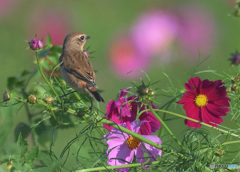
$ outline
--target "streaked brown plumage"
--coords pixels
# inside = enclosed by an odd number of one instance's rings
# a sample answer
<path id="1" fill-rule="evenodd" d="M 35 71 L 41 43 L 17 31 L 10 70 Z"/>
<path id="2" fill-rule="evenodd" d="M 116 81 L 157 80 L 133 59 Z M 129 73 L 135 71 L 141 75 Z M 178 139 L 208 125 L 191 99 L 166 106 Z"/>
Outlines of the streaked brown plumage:
<path id="1" fill-rule="evenodd" d="M 100 102 L 104 102 L 104 100 L 101 96 L 97 91 L 97 87 L 95 83 L 95 73 L 93 69 L 92 65 L 85 53 L 83 52 L 83 48 L 88 38 L 90 38 L 90 37 L 82 33 L 71 33 L 73 34 L 68 34 L 65 38 L 63 45 L 63 50 L 61 55 L 59 59 L 60 62 L 64 61 L 63 62 L 60 67 L 60 71 L 63 79 L 65 80 L 68 85 L 77 91 L 81 91 L 83 90 L 87 92 L 94 98 L 98 101 Z"/>

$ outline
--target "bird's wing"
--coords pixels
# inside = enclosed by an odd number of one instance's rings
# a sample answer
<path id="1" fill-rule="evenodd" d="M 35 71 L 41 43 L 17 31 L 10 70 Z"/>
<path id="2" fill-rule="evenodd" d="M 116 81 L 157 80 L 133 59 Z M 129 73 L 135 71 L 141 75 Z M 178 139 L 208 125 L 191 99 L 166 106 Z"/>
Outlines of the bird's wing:
<path id="1" fill-rule="evenodd" d="M 94 83 L 95 81 L 95 74 L 91 63 L 88 59 L 86 55 L 82 52 L 75 52 L 71 53 L 64 55 L 63 62 L 64 69 L 68 72 L 72 74 L 76 77 L 82 80 L 83 80 L 88 83 Z"/>

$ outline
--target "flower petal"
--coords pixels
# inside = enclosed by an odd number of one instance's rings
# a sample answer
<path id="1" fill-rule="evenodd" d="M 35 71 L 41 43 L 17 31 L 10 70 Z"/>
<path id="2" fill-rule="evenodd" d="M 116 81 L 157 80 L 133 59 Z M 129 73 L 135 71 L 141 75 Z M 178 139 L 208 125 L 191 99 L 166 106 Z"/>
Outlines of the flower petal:
<path id="1" fill-rule="evenodd" d="M 186 116 L 190 118 L 195 119 L 199 121 L 203 121 L 201 119 L 200 107 L 199 109 L 193 102 L 191 103 L 185 103 L 183 106 L 183 107 L 186 112 Z M 185 124 L 189 126 L 188 127 L 198 128 L 201 127 L 201 124 L 188 120 L 185 120 Z"/>
<path id="2" fill-rule="evenodd" d="M 210 125 L 217 127 L 217 126 L 216 124 L 219 124 L 223 122 L 222 118 L 219 116 L 212 115 L 210 111 L 208 111 L 208 109 L 204 107 L 202 109 L 202 121 Z M 217 123 L 215 124 L 213 123 Z"/>
<path id="3" fill-rule="evenodd" d="M 135 152 L 137 162 L 140 163 L 146 162 L 146 161 L 143 155 L 144 155 L 144 153 L 143 149 L 142 149 L 139 147 L 136 152 L 136 154 Z"/>
<path id="4" fill-rule="evenodd" d="M 123 143 L 125 144 L 120 145 L 115 148 L 110 152 L 109 151 L 108 157 L 108 161 L 107 163 L 112 166 L 119 165 L 124 165 L 132 162 L 134 155 L 134 151 L 132 151 L 132 150 L 128 148 L 127 144 Z"/>
<path id="5" fill-rule="evenodd" d="M 199 93 L 199 88 L 201 84 L 201 81 L 199 77 L 194 77 L 196 78 L 190 78 L 188 82 L 189 83 L 185 83 L 185 88 L 189 91 L 197 91 L 195 92 Z"/>
<path id="6" fill-rule="evenodd" d="M 150 161 L 155 161 L 157 159 L 157 155 L 161 156 L 162 151 L 161 150 L 154 147 L 146 143 L 142 143 L 139 148 L 143 150 L 149 155 L 150 159 Z M 144 135 L 142 136 L 160 145 L 161 143 L 161 142 L 160 138 L 154 135 Z"/>

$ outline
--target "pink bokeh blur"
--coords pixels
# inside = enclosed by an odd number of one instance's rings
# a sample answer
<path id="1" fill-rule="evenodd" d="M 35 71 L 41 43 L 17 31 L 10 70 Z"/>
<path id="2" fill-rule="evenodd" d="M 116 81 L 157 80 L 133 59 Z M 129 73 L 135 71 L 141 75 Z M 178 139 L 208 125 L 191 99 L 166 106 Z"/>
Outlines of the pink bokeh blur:
<path id="1" fill-rule="evenodd" d="M 211 51 L 212 50 L 213 50 L 216 43 L 216 38 L 217 33 L 216 24 L 214 19 L 210 12 L 202 6 L 195 4 L 188 4 L 179 9 L 178 13 L 179 19 L 179 25 L 178 38 L 180 47 L 183 53 L 187 55 L 190 58 L 197 59 L 200 52 L 200 56 L 208 56 Z"/>
<path id="2" fill-rule="evenodd" d="M 0 19 L 6 15 L 13 10 L 14 7 L 18 4 L 18 0 L 0 0 Z"/>
<path id="3" fill-rule="evenodd" d="M 140 70 L 138 69 L 146 70 L 147 66 L 148 66 L 146 56 L 138 51 L 138 50 L 135 46 L 135 45 L 130 36 L 120 35 L 122 36 L 118 36 L 110 46 L 110 58 L 111 66 L 116 73 L 120 76 L 124 78 L 133 78 L 139 76 L 141 73 L 137 71 L 131 71 L 134 70 Z"/>
<path id="4" fill-rule="evenodd" d="M 148 57 L 152 57 L 163 51 L 167 49 L 174 40 L 176 37 L 177 32 L 178 28 L 178 21 L 176 16 L 170 12 L 162 10 L 155 10 L 153 11 L 146 12 L 141 16 L 139 17 L 133 25 L 132 29 L 131 30 L 131 35 L 135 44 L 139 51 L 147 51 Z"/>
<path id="5" fill-rule="evenodd" d="M 71 27 L 70 18 L 64 12 L 57 10 L 51 10 L 47 11 L 44 9 L 40 9 L 35 13 L 34 13 L 30 19 L 30 38 L 32 35 L 32 37 L 36 34 L 38 39 L 43 39 L 44 43 L 47 35 L 49 33 L 52 39 L 53 45 L 62 45 L 65 37 L 70 31 Z"/>
<path id="6" fill-rule="evenodd" d="M 130 31 L 123 36 L 115 37 L 110 49 L 110 60 L 114 71 L 120 76 L 124 78 L 131 78 L 138 77 L 137 73 L 133 73 L 129 75 L 125 74 L 132 70 L 145 70 L 149 67 L 153 57 L 157 57 L 161 62 L 161 65 L 174 59 L 176 60 L 183 56 L 187 60 L 192 59 L 196 60 L 200 54 L 201 57 L 206 57 L 215 47 L 217 35 L 216 30 L 216 24 L 213 17 L 207 9 L 203 6 L 195 4 L 188 4 L 173 10 L 154 9 L 146 11 L 139 17 L 135 21 L 130 27 Z M 174 51 L 179 52 L 177 57 L 172 58 L 168 55 L 175 54 Z M 176 49 L 176 44 L 179 50 Z"/>

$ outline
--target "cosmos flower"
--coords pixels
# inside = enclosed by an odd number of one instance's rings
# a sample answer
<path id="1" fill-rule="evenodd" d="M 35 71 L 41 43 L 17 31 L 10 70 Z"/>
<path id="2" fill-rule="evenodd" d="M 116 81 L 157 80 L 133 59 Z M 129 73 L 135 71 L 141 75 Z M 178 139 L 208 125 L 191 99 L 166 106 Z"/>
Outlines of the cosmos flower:
<path id="1" fill-rule="evenodd" d="M 138 100 L 137 96 L 133 95 L 134 96 L 126 97 L 126 96 L 130 90 L 131 89 L 122 89 L 119 98 L 115 101 L 116 100 L 111 100 L 108 104 L 107 108 L 106 106 L 107 112 L 105 118 L 117 124 L 128 123 L 128 124 L 136 120 L 138 109 L 140 109 L 139 112 L 149 108 L 149 107 L 144 105 L 140 102 L 136 101 Z M 146 122 L 142 124 L 139 133 L 145 135 L 149 135 L 154 132 L 155 132 L 160 129 L 161 124 L 153 114 L 149 111 L 142 113 L 139 118 L 140 121 L 146 121 Z M 109 132 L 113 127 L 103 124 L 103 125 Z M 151 104 L 154 109 L 158 109 L 157 108 L 152 102 Z"/>
<path id="2" fill-rule="evenodd" d="M 136 71 L 130 72 L 133 70 L 142 70 L 146 71 L 148 64 L 148 60 L 146 54 L 145 54 L 136 47 L 130 36 L 126 35 L 128 36 L 122 36 L 118 37 L 111 43 L 110 48 L 110 58 L 111 66 L 116 74 L 123 78 L 135 78 L 142 74 L 141 73 Z"/>
<path id="3" fill-rule="evenodd" d="M 183 107 L 186 113 L 187 117 L 206 123 L 215 127 L 217 127 L 216 123 L 217 124 L 222 124 L 223 120 L 221 116 L 226 116 L 226 115 L 229 110 L 230 103 L 229 105 L 230 100 L 227 96 L 226 88 L 221 80 L 213 81 L 205 80 L 201 81 L 199 77 L 194 77 L 196 78 L 192 78 L 187 82 L 189 83 L 185 83 L 185 87 L 187 90 L 182 97 L 178 104 L 183 104 Z M 185 124 L 189 127 L 197 128 L 201 127 L 201 124 L 192 121 L 186 120 L 185 119 Z"/>
<path id="4" fill-rule="evenodd" d="M 161 156 L 162 151 L 150 145 L 140 141 L 140 140 L 130 135 L 119 130 L 114 128 L 110 133 L 103 137 L 109 140 L 107 141 L 108 147 L 107 151 L 108 157 L 108 161 L 107 163 L 112 166 L 119 165 L 124 165 L 128 164 L 132 162 L 135 155 L 137 163 L 141 163 L 146 162 L 145 158 L 143 157 L 144 153 L 147 153 L 150 159 L 150 161 L 154 161 L 156 160 L 158 155 Z M 136 133 L 138 133 L 140 127 L 137 123 L 137 121 L 133 121 L 129 126 L 125 123 L 120 125 Z M 158 144 L 161 144 L 161 139 L 154 135 L 141 135 L 144 137 Z M 129 171 L 129 168 L 125 168 L 123 169 L 116 169 L 119 171 Z"/>

